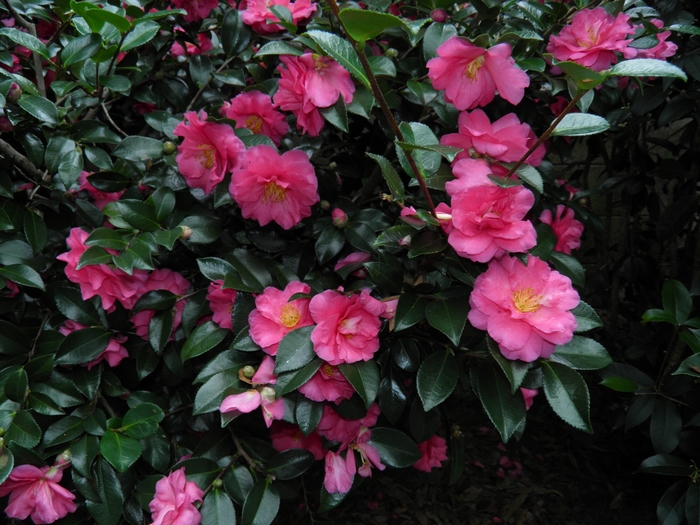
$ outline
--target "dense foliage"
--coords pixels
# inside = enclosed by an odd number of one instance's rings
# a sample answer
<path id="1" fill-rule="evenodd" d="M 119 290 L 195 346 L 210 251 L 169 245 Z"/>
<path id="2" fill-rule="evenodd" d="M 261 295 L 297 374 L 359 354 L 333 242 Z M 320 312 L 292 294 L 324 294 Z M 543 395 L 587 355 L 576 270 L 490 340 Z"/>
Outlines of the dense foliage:
<path id="1" fill-rule="evenodd" d="M 698 121 L 688 121 L 695 100 L 684 71 L 699 80 L 694 17 L 677 2 L 608 1 L 477 1 L 459 6 L 443 0 L 353 3 L 251 0 L 235 5 L 219 0 L 121 1 L 2 0 L 0 37 L 0 314 L 0 487 L 8 516 L 40 523 L 96 523 L 269 524 L 276 518 L 281 498 L 310 497 L 309 512 L 326 512 L 341 503 L 355 481 L 387 467 L 430 470 L 445 462 L 455 483 L 465 467 L 460 435 L 443 403 L 453 394 L 482 406 L 505 442 L 524 433 L 527 407 L 544 399 L 564 422 L 591 433 L 588 385 L 579 371 L 604 369 L 605 386 L 633 393 L 627 428 L 651 419 L 651 439 L 658 455 L 643 462 L 642 471 L 686 476 L 663 497 L 658 515 L 666 524 L 698 520 L 697 468 L 690 467 L 694 449 L 670 454 L 696 434 L 683 435 L 679 404 L 691 411 L 699 361 L 681 358 L 685 345 L 700 351 L 700 322 L 691 317 L 692 295 L 676 280 L 663 287 L 663 310 L 649 310 L 643 320 L 673 324 L 672 352 L 621 353 L 619 316 L 641 330 L 642 311 L 659 303 L 665 277 L 691 280 L 676 263 L 666 275 L 630 251 L 630 224 L 655 223 L 659 243 L 691 238 L 698 204 L 692 154 Z M 583 334 L 604 324 L 582 296 L 606 312 L 607 332 L 596 339 L 611 341 L 621 361 L 644 357 L 660 373 L 655 381 L 629 364 L 612 362 L 601 342 Z M 625 212 L 618 252 L 606 252 L 615 195 L 623 190 Z M 592 280 L 575 254 L 585 227 L 590 233 L 585 263 L 597 269 Z M 607 163 L 602 182 L 592 180 L 591 161 L 599 155 Z M 679 143 L 652 133 L 668 123 L 683 134 Z M 623 311 L 625 290 L 645 297 L 632 312 Z M 609 200 L 603 222 L 589 205 L 601 195 Z M 659 177 L 667 177 L 668 200 L 662 205 Z M 649 151 L 647 143 L 659 144 L 667 153 Z M 675 369 L 685 381 L 666 381 Z"/>

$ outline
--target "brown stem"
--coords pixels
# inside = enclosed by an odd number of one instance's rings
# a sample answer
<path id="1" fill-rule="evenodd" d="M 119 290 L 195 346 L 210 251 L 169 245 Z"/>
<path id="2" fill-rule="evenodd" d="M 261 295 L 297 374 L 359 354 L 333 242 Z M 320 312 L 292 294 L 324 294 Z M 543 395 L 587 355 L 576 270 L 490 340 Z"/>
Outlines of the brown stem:
<path id="1" fill-rule="evenodd" d="M 233 440 L 237 450 L 238 454 L 246 460 L 250 467 L 264 474 L 265 473 L 260 467 L 247 453 L 242 447 L 238 438 L 230 426 L 227 427 L 227 428 Z"/>
<path id="2" fill-rule="evenodd" d="M 17 151 L 8 143 L 1 139 L 0 140 L 0 156 L 7 157 L 13 159 L 16 166 L 36 180 L 36 182 L 41 183 L 44 175 L 28 158 Z"/>
<path id="3" fill-rule="evenodd" d="M 515 165 L 511 167 L 505 178 L 508 178 L 520 168 L 534 151 L 543 143 L 547 140 L 556 127 L 566 115 L 572 111 L 576 104 L 585 94 L 588 90 L 584 90 L 577 93 L 562 112 L 552 123 L 538 139 L 528 150 Z"/>
<path id="4" fill-rule="evenodd" d="M 38 91 L 42 97 L 46 97 L 46 89 L 43 75 L 42 58 L 38 53 L 34 52 L 32 53 L 33 61 L 33 65 L 36 77 Z M 10 4 L 7 0 L 3 2 L 19 25 L 25 28 L 33 37 L 37 38 L 37 34 L 35 25 L 23 18 Z"/>
<path id="5" fill-rule="evenodd" d="M 375 98 L 379 104 L 381 109 L 397 139 L 402 142 L 406 141 L 384 97 L 380 87 L 372 71 L 368 60 L 363 50 L 353 38 L 345 31 L 347 40 L 351 42 L 356 51 L 362 66 L 369 80 Z M 418 168 L 416 163 L 409 151 L 405 151 L 405 155 L 426 199 L 432 215 L 437 218 L 436 211 L 426 183 Z M 335 0 L 327 0 L 333 13 L 338 20 L 341 26 L 345 29 L 342 21 L 339 16 L 340 10 Z"/>
<path id="6" fill-rule="evenodd" d="M 126 133 L 120 128 L 117 125 L 113 120 L 110 115 L 104 103 L 102 103 L 101 106 L 105 115 L 108 120 L 117 131 L 120 134 L 124 137 L 128 137 L 128 134 Z"/>

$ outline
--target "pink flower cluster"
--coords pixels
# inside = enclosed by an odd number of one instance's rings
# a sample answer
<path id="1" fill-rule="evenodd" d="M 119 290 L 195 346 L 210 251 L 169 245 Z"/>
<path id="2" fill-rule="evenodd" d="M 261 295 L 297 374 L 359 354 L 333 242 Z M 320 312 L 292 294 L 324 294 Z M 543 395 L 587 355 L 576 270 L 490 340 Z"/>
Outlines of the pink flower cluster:
<path id="1" fill-rule="evenodd" d="M 259 91 L 248 91 L 238 95 L 222 105 L 221 114 L 225 117 L 236 121 L 236 128 L 246 128 L 256 134 L 261 134 L 270 138 L 279 147 L 282 137 L 288 133 L 289 127 L 283 114 L 278 111 L 269 96 Z"/>
<path id="2" fill-rule="evenodd" d="M 237 295 L 237 291 L 232 289 L 222 288 L 223 280 L 214 280 L 208 287 L 208 292 L 206 298 L 213 313 L 213 321 L 223 328 L 233 330 L 232 321 L 232 313 L 235 300 Z"/>
<path id="3" fill-rule="evenodd" d="M 553 250 L 571 255 L 571 251 L 580 247 L 581 243 L 580 239 L 584 230 L 583 224 L 574 218 L 574 210 L 563 205 L 557 205 L 554 218 L 550 209 L 544 210 L 540 216 L 540 221 L 551 226 L 557 238 L 557 242 Z"/>
<path id="4" fill-rule="evenodd" d="M 91 174 L 85 171 L 82 171 L 78 180 L 79 186 L 78 191 L 82 191 L 85 190 L 93 201 L 93 204 L 101 211 L 107 203 L 118 201 L 125 190 L 123 190 L 116 192 L 104 192 L 95 188 L 88 180 Z"/>
<path id="5" fill-rule="evenodd" d="M 185 20 L 190 23 L 199 21 L 208 16 L 209 16 L 210 12 L 218 6 L 220 0 L 171 0 L 174 7 L 183 9 L 187 11 L 187 14 L 183 16 Z"/>
<path id="6" fill-rule="evenodd" d="M 186 294 L 190 287 L 190 283 L 179 273 L 166 268 L 161 269 L 157 268 L 148 274 L 148 278 L 141 288 L 140 293 L 142 295 L 148 292 L 158 290 L 164 290 L 169 291 L 177 296 L 182 296 Z M 136 334 L 145 339 L 148 339 L 148 335 L 149 325 L 156 312 L 155 310 L 146 309 L 138 312 L 131 317 L 131 321 L 134 326 Z M 186 300 L 177 300 L 174 307 L 173 332 L 181 325 L 182 315 Z"/>
<path id="7" fill-rule="evenodd" d="M 24 520 L 30 517 L 36 525 L 52 523 L 76 511 L 77 506 L 73 501 L 76 496 L 60 485 L 63 473 L 60 465 L 40 468 L 26 464 L 15 467 L 8 478 L 0 486 L 0 498 L 10 494 L 9 503 L 5 510 L 7 517 Z"/>
<path id="8" fill-rule="evenodd" d="M 278 67 L 281 77 L 278 90 L 273 97 L 274 103 L 283 110 L 292 112 L 297 117 L 297 127 L 312 136 L 318 136 L 324 126 L 324 120 L 318 108 L 326 108 L 335 104 L 341 96 L 346 104 L 352 103 L 355 88 L 349 73 L 332 58 L 315 54 L 307 51 L 301 56 L 281 55 L 280 59 L 283 64 Z"/>
<path id="9" fill-rule="evenodd" d="M 154 497 L 149 506 L 153 521 L 152 525 L 198 525 L 201 521 L 201 515 L 194 503 L 203 500 L 204 493 L 194 482 L 186 480 L 184 467 L 160 479 L 156 484 Z"/>
<path id="10" fill-rule="evenodd" d="M 306 19 L 310 17 L 316 10 L 316 4 L 308 0 L 244 0 L 238 8 L 242 10 L 241 18 L 244 23 L 251 26 L 256 33 L 265 35 L 266 34 L 276 33 L 284 30 L 283 26 L 276 23 L 280 21 L 277 17 L 269 8 L 273 6 L 280 6 L 288 9 L 292 16 L 292 23 L 297 26 Z"/>

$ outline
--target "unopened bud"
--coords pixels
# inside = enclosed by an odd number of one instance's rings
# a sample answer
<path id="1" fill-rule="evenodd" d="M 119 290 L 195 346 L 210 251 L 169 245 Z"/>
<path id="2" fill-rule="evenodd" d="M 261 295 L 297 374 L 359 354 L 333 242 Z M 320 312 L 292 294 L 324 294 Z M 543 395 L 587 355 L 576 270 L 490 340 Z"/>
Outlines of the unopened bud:
<path id="1" fill-rule="evenodd" d="M 253 377 L 254 376 L 256 371 L 254 367 L 249 365 L 242 368 L 242 375 L 247 378 L 249 379 Z"/>
<path id="2" fill-rule="evenodd" d="M 271 387 L 265 386 L 260 391 L 261 397 L 264 404 L 269 404 L 275 401 L 276 394 L 275 390 Z"/>
<path id="3" fill-rule="evenodd" d="M 322 210 L 326 211 L 330 209 L 330 203 L 326 200 L 321 200 L 320 202 L 320 206 Z"/>
<path id="4" fill-rule="evenodd" d="M 220 479 L 216 479 L 212 482 L 212 486 L 214 489 L 218 489 L 222 487 L 223 483 L 224 482 Z"/>
<path id="5" fill-rule="evenodd" d="M 405 235 L 407 236 L 400 238 L 397 243 L 401 246 L 407 247 L 410 246 L 411 242 L 411 235 Z"/>
<path id="6" fill-rule="evenodd" d="M 328 167 L 330 170 L 334 170 L 337 169 L 337 163 L 335 162 L 331 162 L 328 166 Z"/>
<path id="7" fill-rule="evenodd" d="M 399 54 L 397 49 L 392 48 L 388 48 L 385 52 L 385 56 L 389 58 L 396 58 L 398 55 Z"/>
<path id="8" fill-rule="evenodd" d="M 11 132 L 14 128 L 14 127 L 10 121 L 6 116 L 0 116 L 0 132 Z"/>
<path id="9" fill-rule="evenodd" d="M 0 427 L 0 437 L 4 436 L 4 435 L 6 431 L 7 430 L 3 427 Z"/>
<path id="10" fill-rule="evenodd" d="M 447 13 L 442 9 L 434 9 L 431 13 L 431 17 L 434 22 L 442 23 L 446 21 L 447 17 Z"/>
<path id="11" fill-rule="evenodd" d="M 194 232 L 192 229 L 187 226 L 180 226 L 181 231 L 180 238 L 186 240 L 190 238 Z"/>
<path id="12" fill-rule="evenodd" d="M 12 101 L 17 100 L 21 97 L 22 93 L 22 91 L 21 87 L 17 84 L 13 82 L 11 85 L 7 95 L 7 98 Z"/>
<path id="13" fill-rule="evenodd" d="M 163 145 L 163 151 L 165 155 L 169 155 L 173 154 L 176 150 L 176 145 L 171 141 L 166 141 Z"/>
<path id="14" fill-rule="evenodd" d="M 367 277 L 367 273 L 364 267 L 353 272 L 352 275 L 357 278 L 362 279 L 366 278 Z"/>
<path id="15" fill-rule="evenodd" d="M 57 456 L 55 464 L 58 465 L 63 465 L 67 463 L 71 462 L 71 454 L 69 449 L 67 449 L 63 452 L 58 456 Z"/>
<path id="16" fill-rule="evenodd" d="M 342 210 L 336 207 L 331 213 L 333 225 L 339 228 L 344 228 L 347 223 L 348 217 L 346 213 Z"/>

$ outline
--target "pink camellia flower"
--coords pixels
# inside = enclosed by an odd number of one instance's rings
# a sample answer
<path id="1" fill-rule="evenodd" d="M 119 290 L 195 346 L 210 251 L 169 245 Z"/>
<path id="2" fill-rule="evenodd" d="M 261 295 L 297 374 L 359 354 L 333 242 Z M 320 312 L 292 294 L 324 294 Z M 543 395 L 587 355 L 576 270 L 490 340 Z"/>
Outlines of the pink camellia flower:
<path id="1" fill-rule="evenodd" d="M 532 223 L 523 219 L 534 204 L 534 194 L 522 186 L 500 187 L 486 178 L 485 183 L 465 186 L 466 178 L 461 178 L 456 181 L 450 181 L 450 186 L 446 185 L 447 192 L 452 196 L 452 229 L 448 236 L 448 241 L 458 254 L 476 262 L 487 262 L 508 252 L 524 252 L 536 245 L 536 232 Z M 457 163 L 468 163 L 477 166 L 479 161 L 462 160 Z"/>
<path id="2" fill-rule="evenodd" d="M 491 261 L 487 271 L 478 276 L 469 300 L 471 308 L 467 318 L 474 327 L 486 331 L 498 344 L 501 352 L 507 359 L 531 362 L 541 357 L 548 358 L 554 351 L 556 346 L 570 342 L 577 324 L 574 315 L 569 311 L 578 305 L 580 300 L 568 277 L 550 269 L 546 263 L 537 257 L 529 256 L 527 266 L 515 258 L 507 255 L 498 260 Z"/>
<path id="3" fill-rule="evenodd" d="M 424 472 L 430 472 L 434 467 L 441 468 L 441 462 L 448 459 L 447 453 L 447 447 L 445 439 L 437 435 L 434 435 L 426 441 L 418 444 L 418 447 L 423 457 L 413 464 L 413 467 Z"/>
<path id="4" fill-rule="evenodd" d="M 346 493 L 351 489 L 356 468 L 354 454 L 353 450 L 348 450 L 344 459 L 340 454 L 332 451 L 328 451 L 325 457 L 325 466 L 324 487 L 328 493 Z"/>
<path id="5" fill-rule="evenodd" d="M 496 89 L 500 96 L 515 106 L 522 100 L 525 88 L 529 86 L 530 80 L 526 72 L 516 66 L 511 54 L 512 50 L 511 46 L 505 43 L 499 44 L 487 50 L 473 44 L 466 39 L 455 36 L 447 40 L 436 49 L 438 57 L 431 59 L 427 64 L 434 89 L 445 91 L 445 99 L 461 111 L 487 105 L 495 98 Z"/>
<path id="6" fill-rule="evenodd" d="M 183 18 L 188 22 L 196 22 L 208 16 L 210 12 L 218 6 L 220 0 L 171 0 L 173 5 L 177 8 L 185 9 L 188 13 Z"/>
<path id="7" fill-rule="evenodd" d="M 324 411 L 320 421 L 316 429 L 319 435 L 332 442 L 340 443 L 340 450 L 348 447 L 353 441 L 357 440 L 363 428 L 370 428 L 376 424 L 380 411 L 379 407 L 377 403 L 373 403 L 369 408 L 366 415 L 362 418 L 355 420 L 351 420 L 343 418 L 328 404 L 324 405 Z"/>
<path id="8" fill-rule="evenodd" d="M 269 96 L 259 91 L 250 91 L 239 94 L 229 102 L 225 102 L 220 110 L 222 115 L 236 122 L 236 128 L 245 128 L 256 134 L 261 134 L 270 138 L 275 145 L 279 146 L 282 137 L 288 133 L 289 127 L 283 114 L 278 111 Z"/>
<path id="9" fill-rule="evenodd" d="M 13 298 L 17 296 L 20 292 L 20 290 L 17 284 L 12 281 L 8 280 L 5 280 L 5 287 L 10 291 L 3 297 L 9 298 Z"/>
<path id="10" fill-rule="evenodd" d="M 222 288 L 223 280 L 214 280 L 208 287 L 208 292 L 206 298 L 213 313 L 213 321 L 223 328 L 233 330 L 232 321 L 232 312 L 237 293 L 235 289 Z"/>
<path id="11" fill-rule="evenodd" d="M 276 5 L 284 7 L 288 9 L 292 16 L 292 22 L 295 26 L 312 15 L 316 9 L 316 4 L 308 0 L 247 0 L 241 4 L 240 10 L 242 8 L 241 18 L 244 23 L 251 26 L 254 31 L 259 34 L 267 34 L 279 32 L 286 29 L 277 23 L 279 20 L 275 14 L 269 8 Z"/>
<path id="12" fill-rule="evenodd" d="M 311 316 L 317 325 L 311 333 L 311 338 L 316 354 L 331 365 L 370 360 L 379 347 L 378 333 L 381 327 L 380 315 L 384 313 L 386 305 L 370 296 L 367 290 L 350 296 L 331 290 L 327 290 L 311 298 L 309 306 Z"/>
<path id="13" fill-rule="evenodd" d="M 183 115 L 189 123 L 181 122 L 175 128 L 173 133 L 178 136 L 183 137 L 184 141 L 178 147 L 178 154 L 176 158 L 179 170 L 191 188 L 201 188 L 207 196 L 218 183 L 222 181 L 226 173 L 238 167 L 245 152 L 245 147 L 229 125 L 207 122 L 207 115 L 204 111 L 200 111 L 199 115 L 195 112 L 188 112 Z"/>
<path id="14" fill-rule="evenodd" d="M 334 267 L 334 271 L 336 272 L 346 266 L 353 265 L 358 265 L 358 267 L 364 263 L 371 261 L 371 254 L 364 252 L 353 252 L 347 256 L 338 260 L 338 261 Z"/>
<path id="15" fill-rule="evenodd" d="M 342 374 L 338 368 L 327 363 L 322 365 L 312 378 L 298 389 L 298 390 L 308 398 L 316 402 L 329 401 L 338 404 L 344 399 L 350 399 L 355 392 L 354 388 Z"/>
<path id="16" fill-rule="evenodd" d="M 0 498 L 10 494 L 9 503 L 5 510 L 7 517 L 24 520 L 31 516 L 32 521 L 37 525 L 52 523 L 76 510 L 77 506 L 73 501 L 76 496 L 59 484 L 62 478 L 62 469 L 58 467 L 44 467 L 40 468 L 26 464 L 15 467 L 8 478 L 0 486 Z"/>
<path id="17" fill-rule="evenodd" d="M 115 335 L 109 339 L 107 347 L 98 357 L 84 365 L 90 370 L 102 361 L 107 361 L 110 367 L 117 367 L 121 361 L 129 355 L 127 349 L 122 345 L 127 341 L 127 337 L 123 335 Z M 66 320 L 63 325 L 59 328 L 59 332 L 64 335 L 68 335 L 74 331 L 84 329 L 89 327 L 71 320 Z"/>
<path id="18" fill-rule="evenodd" d="M 190 283 L 179 273 L 166 268 L 159 269 L 157 268 L 148 274 L 148 278 L 142 286 L 140 291 L 141 295 L 151 291 L 160 290 L 170 291 L 177 296 L 182 296 L 186 294 L 190 287 Z M 134 326 L 136 334 L 145 339 L 148 339 L 148 331 L 150 322 L 156 312 L 155 310 L 146 309 L 138 312 L 132 316 L 130 320 Z M 186 301 L 182 300 L 177 300 L 174 307 L 173 332 L 180 326 L 182 318 L 182 313 Z"/>
<path id="19" fill-rule="evenodd" d="M 201 521 L 201 515 L 194 503 L 203 500 L 204 493 L 195 482 L 186 480 L 184 467 L 162 478 L 156 483 L 154 497 L 149 506 L 152 515 L 153 525 L 198 525 Z"/>
<path id="20" fill-rule="evenodd" d="M 571 251 L 580 247 L 581 243 L 580 239 L 584 230 L 583 224 L 574 218 L 575 216 L 574 210 L 563 205 L 557 205 L 556 213 L 553 219 L 552 212 L 548 209 L 544 210 L 540 216 L 540 221 L 551 226 L 557 238 L 557 242 L 553 250 L 571 255 Z"/>
<path id="21" fill-rule="evenodd" d="M 523 396 L 525 404 L 526 410 L 529 410 L 533 404 L 534 398 L 538 393 L 538 389 L 520 388 L 519 390 Z"/>
<path id="22" fill-rule="evenodd" d="M 79 185 L 79 191 L 85 190 L 93 201 L 93 204 L 101 211 L 107 203 L 118 201 L 125 190 L 123 190 L 116 192 L 104 192 L 97 189 L 88 181 L 90 174 L 83 170 L 78 180 Z"/>
<path id="23" fill-rule="evenodd" d="M 274 421 L 270 427 L 270 437 L 272 446 L 279 452 L 296 448 L 307 450 L 313 454 L 314 459 L 319 460 L 323 459 L 325 454 L 321 438 L 319 434 L 314 430 L 306 437 L 297 426 L 280 421 Z"/>
<path id="24" fill-rule="evenodd" d="M 276 355 L 279 343 L 286 334 L 295 329 L 313 325 L 314 323 L 309 312 L 309 298 L 301 298 L 290 301 L 291 296 L 299 293 L 308 294 L 312 291 L 309 285 L 297 281 L 288 283 L 284 290 L 279 290 L 273 287 L 267 287 L 255 300 L 256 308 L 249 314 L 250 334 L 251 339 L 262 348 L 264 352 L 272 356 Z"/>
<path id="25" fill-rule="evenodd" d="M 676 53 L 678 46 L 672 42 L 667 42 L 667 38 L 671 36 L 671 31 L 663 31 L 655 35 L 659 42 L 658 44 L 651 48 L 645 49 L 640 49 L 628 47 L 622 51 L 626 59 L 637 58 L 649 58 L 653 59 L 664 60 L 672 56 Z M 650 22 L 660 30 L 664 25 L 663 21 L 653 18 Z"/>
<path id="26" fill-rule="evenodd" d="M 80 270 L 76 269 L 81 256 L 87 249 L 84 243 L 90 234 L 79 228 L 72 228 L 66 241 L 70 251 L 57 256 L 57 259 L 66 262 L 65 274 L 70 281 L 80 285 L 83 300 L 87 300 L 96 295 L 100 297 L 104 310 L 112 311 L 117 300 L 127 309 L 131 309 L 142 293 L 142 288 L 149 275 L 146 271 L 137 269 L 130 275 L 119 269 L 103 264 L 83 266 Z"/>
<path id="27" fill-rule="evenodd" d="M 0 115 L 0 132 L 10 132 L 14 130 L 14 126 L 9 119 L 9 118 L 4 115 Z"/>
<path id="28" fill-rule="evenodd" d="M 177 41 L 172 44 L 170 51 L 171 55 L 175 58 L 188 55 L 190 56 L 203 54 L 213 50 L 213 44 L 210 37 L 204 33 L 199 33 L 197 36 L 197 44 L 186 42 L 184 48 L 181 43 Z"/>
<path id="29" fill-rule="evenodd" d="M 301 128 L 304 133 L 308 133 L 312 136 L 317 136 L 323 128 L 324 122 L 318 109 L 329 107 L 336 103 L 341 96 L 346 104 L 352 103 L 355 88 L 349 73 L 332 58 L 308 52 L 299 57 L 290 55 L 281 55 L 280 60 L 285 67 L 279 66 L 281 77 L 278 90 L 275 94 L 273 100 L 282 110 L 292 111 L 297 118 L 297 127 Z"/>
<path id="30" fill-rule="evenodd" d="M 361 477 L 371 477 L 372 473 L 372 466 L 382 471 L 387 467 L 381 463 L 381 459 L 378 450 L 368 443 L 371 437 L 371 431 L 366 427 L 361 428 L 355 441 L 350 447 L 349 455 L 353 449 L 360 453 L 361 465 L 357 471 Z M 348 464 L 348 468 L 354 475 L 354 461 L 352 465 Z"/>
<path id="31" fill-rule="evenodd" d="M 514 113 L 510 113 L 492 123 L 482 109 L 477 109 L 471 112 L 461 112 L 458 121 L 458 133 L 444 135 L 439 141 L 443 145 L 456 147 L 464 149 L 456 156 L 455 161 L 472 157 L 484 157 L 488 160 L 502 162 L 514 162 L 519 160 L 538 139 L 528 124 L 522 123 Z M 526 163 L 533 166 L 539 166 L 547 150 L 542 143 L 527 159 Z"/>
<path id="32" fill-rule="evenodd" d="M 339 228 L 343 228 L 347 223 L 348 217 L 346 213 L 342 209 L 338 208 L 334 208 L 331 213 L 333 225 Z"/>
<path id="33" fill-rule="evenodd" d="M 317 190 L 318 184 L 315 171 L 306 154 L 300 150 L 287 151 L 280 156 L 275 148 L 265 145 L 260 145 L 249 148 L 241 166 L 234 169 L 229 190 L 232 196 L 240 206 L 243 217 L 255 219 L 263 226 L 273 221 L 287 230 L 299 223 L 302 219 L 311 215 L 311 206 L 320 200 Z"/>
<path id="34" fill-rule="evenodd" d="M 623 53 L 632 39 L 627 37 L 634 34 L 634 29 L 628 24 L 629 16 L 620 12 L 615 18 L 600 7 L 593 9 L 583 9 L 574 15 L 571 24 L 564 27 L 558 35 L 551 35 L 547 47 L 547 52 L 552 54 L 557 61 L 572 61 L 598 72 L 608 69 L 613 64 L 617 62 L 616 52 Z"/>

